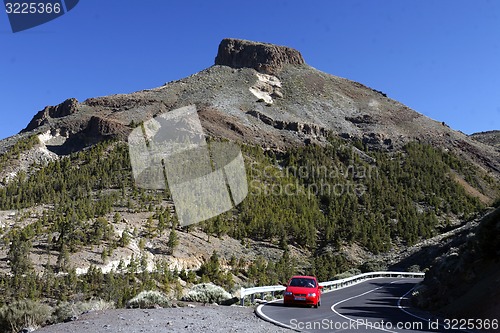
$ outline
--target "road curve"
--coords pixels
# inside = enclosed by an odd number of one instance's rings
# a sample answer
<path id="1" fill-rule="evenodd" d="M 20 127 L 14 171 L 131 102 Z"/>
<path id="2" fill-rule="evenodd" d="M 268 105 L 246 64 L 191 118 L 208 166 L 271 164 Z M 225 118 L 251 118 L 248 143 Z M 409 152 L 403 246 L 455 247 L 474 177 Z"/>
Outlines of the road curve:
<path id="1" fill-rule="evenodd" d="M 256 310 L 258 316 L 281 326 L 305 332 L 387 332 L 391 333 L 434 332 L 467 332 L 458 330 L 446 330 L 444 320 L 435 318 L 428 314 L 416 312 L 407 308 L 407 296 L 410 292 L 421 279 L 403 278 L 376 278 L 349 287 L 322 294 L 320 308 L 298 307 L 285 307 L 281 300 L 261 305 Z"/>

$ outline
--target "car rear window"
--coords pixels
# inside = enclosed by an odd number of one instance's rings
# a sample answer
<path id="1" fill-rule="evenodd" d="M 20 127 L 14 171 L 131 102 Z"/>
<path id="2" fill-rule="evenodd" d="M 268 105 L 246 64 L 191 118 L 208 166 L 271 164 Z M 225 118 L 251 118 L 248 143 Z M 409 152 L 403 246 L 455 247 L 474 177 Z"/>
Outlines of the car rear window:
<path id="1" fill-rule="evenodd" d="M 309 287 L 313 288 L 316 287 L 316 282 L 314 279 L 302 278 L 292 278 L 289 285 L 291 286 L 304 287 Z"/>

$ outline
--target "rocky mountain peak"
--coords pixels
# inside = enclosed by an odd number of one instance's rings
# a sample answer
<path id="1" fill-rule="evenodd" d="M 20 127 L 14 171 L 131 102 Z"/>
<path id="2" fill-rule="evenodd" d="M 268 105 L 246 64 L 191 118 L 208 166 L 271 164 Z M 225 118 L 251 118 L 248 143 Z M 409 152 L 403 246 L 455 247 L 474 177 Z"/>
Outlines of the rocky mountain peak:
<path id="1" fill-rule="evenodd" d="M 72 114 L 78 111 L 78 100 L 74 98 L 70 98 L 56 106 L 47 106 L 36 114 L 28 125 L 23 131 L 30 131 L 38 127 L 47 122 L 48 118 L 59 118 L 67 116 Z"/>
<path id="2" fill-rule="evenodd" d="M 23 132 L 45 133 L 49 130 L 67 139 L 61 146 L 48 145 L 50 150 L 59 154 L 66 154 L 108 137 L 125 139 L 134 126 L 166 112 L 191 105 L 196 105 L 204 129 L 208 135 L 278 149 L 299 144 L 325 143 L 330 132 L 350 141 L 360 141 L 370 149 L 378 149 L 390 151 L 401 149 L 406 143 L 417 140 L 450 150 L 493 172 L 495 176 L 500 177 L 500 151 L 494 143 L 495 134 L 485 134 L 469 137 L 425 116 L 390 98 L 386 94 L 359 83 L 325 73 L 306 65 L 300 52 L 292 48 L 266 43 L 227 38 L 220 42 L 214 66 L 186 78 L 170 82 L 162 86 L 133 93 L 90 98 L 80 103 L 75 99 L 69 99 L 56 106 L 48 106 L 36 114 Z M 7 146 L 5 141 L 0 147 L 0 152 Z"/>
<path id="3" fill-rule="evenodd" d="M 219 43 L 218 53 L 215 59 L 215 65 L 223 65 L 235 68 L 253 68 L 261 73 L 270 74 L 277 74 L 286 64 L 297 65 L 301 65 L 305 63 L 301 53 L 293 48 L 271 44 L 230 38 L 226 38 Z"/>

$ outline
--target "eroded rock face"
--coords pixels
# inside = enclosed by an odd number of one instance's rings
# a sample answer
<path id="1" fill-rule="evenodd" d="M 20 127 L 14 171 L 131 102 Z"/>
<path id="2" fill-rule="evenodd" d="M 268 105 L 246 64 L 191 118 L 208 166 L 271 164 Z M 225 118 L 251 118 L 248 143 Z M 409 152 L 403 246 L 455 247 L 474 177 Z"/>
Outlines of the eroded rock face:
<path id="1" fill-rule="evenodd" d="M 92 137 L 109 137 L 111 136 L 121 138 L 125 138 L 130 130 L 126 126 L 115 121 L 110 120 L 100 117 L 96 116 L 92 116 L 90 120 L 86 129 L 86 134 Z"/>
<path id="2" fill-rule="evenodd" d="M 292 48 L 283 46 L 279 46 L 271 44 L 235 39 L 227 38 L 222 40 L 219 46 L 218 53 L 215 59 L 215 64 L 229 66 L 235 68 L 253 68 L 262 73 L 276 75 L 286 64 L 297 65 L 301 65 L 305 63 L 303 58 L 300 52 Z"/>
<path id="3" fill-rule="evenodd" d="M 71 98 L 66 100 L 60 104 L 56 106 L 46 106 L 43 110 L 38 112 L 33 118 L 28 125 L 23 131 L 29 131 L 34 129 L 42 125 L 47 122 L 48 118 L 60 118 L 74 113 L 78 111 L 78 102 L 76 98 Z"/>
<path id="4" fill-rule="evenodd" d="M 247 111 L 247 114 L 256 118 L 268 125 L 280 130 L 286 130 L 300 133 L 311 136 L 318 137 L 326 137 L 328 133 L 327 129 L 315 124 L 309 123 L 291 122 L 280 120 L 276 120 L 266 115 L 255 110 Z"/>

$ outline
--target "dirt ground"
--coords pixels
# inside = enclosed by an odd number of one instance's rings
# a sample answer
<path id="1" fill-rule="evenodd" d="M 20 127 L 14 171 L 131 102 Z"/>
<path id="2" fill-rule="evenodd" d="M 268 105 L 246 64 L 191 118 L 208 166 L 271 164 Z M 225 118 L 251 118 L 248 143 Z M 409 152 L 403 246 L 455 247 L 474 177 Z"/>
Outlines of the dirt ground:
<path id="1" fill-rule="evenodd" d="M 81 316 L 75 321 L 48 326 L 35 331 L 39 333 L 107 333 L 111 332 L 144 333 L 176 332 L 181 333 L 204 332 L 258 332 L 273 333 L 292 332 L 259 319 L 255 314 L 253 308 L 234 306 L 227 307 L 210 305 L 206 306 L 200 305 L 193 308 L 188 307 L 159 309 L 122 309 L 91 312 Z"/>

